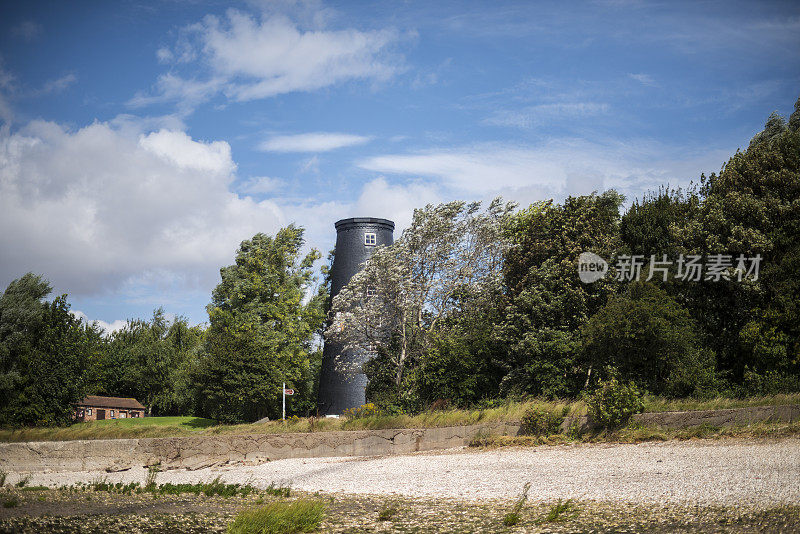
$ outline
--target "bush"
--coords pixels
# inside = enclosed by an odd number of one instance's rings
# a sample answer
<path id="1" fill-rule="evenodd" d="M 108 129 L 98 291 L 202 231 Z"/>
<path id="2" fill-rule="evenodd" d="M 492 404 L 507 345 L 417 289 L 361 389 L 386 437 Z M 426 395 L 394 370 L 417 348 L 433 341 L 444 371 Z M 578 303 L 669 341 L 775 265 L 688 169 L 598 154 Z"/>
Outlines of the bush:
<path id="1" fill-rule="evenodd" d="M 227 533 L 232 534 L 289 534 L 303 532 L 311 532 L 318 530 L 323 518 L 325 510 L 325 504 L 319 501 L 302 499 L 292 502 L 275 502 L 260 508 L 248 510 L 239 513 L 234 521 L 228 528 Z"/>
<path id="2" fill-rule="evenodd" d="M 376 416 L 380 415 L 380 411 L 376 405 L 372 403 L 368 403 L 356 408 L 351 408 L 343 411 L 342 416 L 346 419 L 350 420 Z"/>
<path id="3" fill-rule="evenodd" d="M 524 414 L 521 421 L 520 431 L 523 435 L 544 436 L 555 434 L 560 432 L 560 426 L 564 419 L 564 415 L 543 408 L 533 407 L 527 410 Z"/>
<path id="4" fill-rule="evenodd" d="M 610 429 L 621 427 L 628 421 L 633 414 L 643 412 L 644 408 L 642 394 L 632 382 L 623 383 L 615 376 L 609 379 L 600 382 L 600 386 L 587 400 L 588 413 L 592 421 Z"/>

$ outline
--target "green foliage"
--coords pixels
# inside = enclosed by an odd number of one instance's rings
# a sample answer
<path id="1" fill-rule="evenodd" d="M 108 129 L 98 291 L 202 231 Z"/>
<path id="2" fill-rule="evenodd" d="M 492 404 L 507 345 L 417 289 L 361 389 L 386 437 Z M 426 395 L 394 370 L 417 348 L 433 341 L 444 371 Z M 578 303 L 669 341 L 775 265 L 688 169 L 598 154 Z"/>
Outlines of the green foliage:
<path id="1" fill-rule="evenodd" d="M 385 503 L 379 511 L 378 516 L 378 521 L 385 521 L 390 520 L 398 514 L 400 510 L 399 506 L 395 503 Z"/>
<path id="2" fill-rule="evenodd" d="M 621 219 L 620 234 L 629 254 L 643 255 L 646 259 L 655 254 L 659 259 L 665 254 L 670 258 L 675 258 L 680 252 L 683 242 L 683 230 L 697 218 L 700 205 L 700 198 L 693 187 L 685 192 L 680 189 L 669 189 L 661 186 L 656 192 L 646 193 L 641 200 L 636 199 Z"/>
<path id="3" fill-rule="evenodd" d="M 642 399 L 642 394 L 632 382 L 622 382 L 611 372 L 611 378 L 600 382 L 599 387 L 586 401 L 590 419 L 608 429 L 613 429 L 624 426 L 633 414 L 644 412 L 644 405 Z"/>
<path id="4" fill-rule="evenodd" d="M 171 321 L 167 319 L 163 308 L 157 308 L 149 321 L 139 319 L 129 320 L 123 328 L 111 334 L 103 357 L 97 363 L 94 369 L 97 380 L 96 393 L 114 396 L 134 397 L 148 407 L 150 413 L 160 415 L 181 415 L 191 413 L 193 400 L 191 394 L 190 373 L 196 364 L 204 333 L 201 327 L 189 327 L 185 318 L 178 317 Z"/>
<path id="5" fill-rule="evenodd" d="M 102 339 L 98 328 L 87 325 L 71 314 L 66 295 L 56 297 L 51 303 L 43 300 L 52 291 L 49 283 L 41 277 L 29 273 L 11 282 L 0 298 L 0 426 L 25 426 L 29 425 L 48 426 L 68 424 L 72 419 L 73 405 L 84 396 L 87 390 L 87 370 L 102 348 Z"/>
<path id="6" fill-rule="evenodd" d="M 306 499 L 301 499 L 291 502 L 275 502 L 259 508 L 240 512 L 226 531 L 230 534 L 290 534 L 304 532 L 313 532 L 319 529 L 326 509 L 325 504 L 319 501 Z"/>
<path id="7" fill-rule="evenodd" d="M 538 436 L 546 436 L 560 432 L 560 426 L 564 420 L 563 412 L 558 412 L 535 406 L 533 406 L 526 411 L 521 419 L 520 432 L 525 435 Z"/>
<path id="8" fill-rule="evenodd" d="M 312 363 L 314 351 L 313 336 L 321 327 L 324 316 L 325 286 L 304 304 L 304 297 L 314 284 L 313 263 L 320 255 L 315 249 L 301 259 L 300 252 L 304 242 L 302 229 L 290 226 L 278 231 L 274 237 L 258 234 L 251 240 L 243 241 L 237 253 L 235 264 L 221 269 L 222 282 L 213 290 L 212 302 L 208 307 L 210 326 L 207 332 L 204 350 L 194 374 L 196 400 L 200 414 L 225 423 L 251 422 L 266 416 L 274 419 L 281 415 L 281 383 L 294 388 L 305 409 L 309 412 L 313 407 L 315 367 Z M 286 407 L 290 413 L 297 408 L 289 397 Z"/>
<path id="9" fill-rule="evenodd" d="M 287 498 L 290 497 L 291 491 L 291 486 L 282 484 L 277 485 L 272 481 L 264 491 L 269 495 L 279 497 L 283 497 Z"/>
<path id="10" fill-rule="evenodd" d="M 160 464 L 155 464 L 148 466 L 148 472 L 146 476 L 145 484 L 145 488 L 156 488 L 156 480 L 157 476 L 160 471 Z"/>
<path id="11" fill-rule="evenodd" d="M 2 504 L 4 508 L 13 508 L 19 506 L 19 496 L 12 494 L 3 498 Z"/>
<path id="12" fill-rule="evenodd" d="M 562 500 L 560 499 L 553 505 L 552 505 L 542 522 L 561 522 L 574 516 L 577 511 L 574 504 L 571 499 Z"/>
<path id="13" fill-rule="evenodd" d="M 582 358 L 590 368 L 600 371 L 609 366 L 618 370 L 622 379 L 631 380 L 653 393 L 675 396 L 709 395 L 713 392 L 715 381 L 715 365 L 713 353 L 702 347 L 689 313 L 663 290 L 648 282 L 634 282 L 624 294 L 612 297 L 582 328 Z"/>
<path id="14" fill-rule="evenodd" d="M 506 224 L 506 233 L 512 244 L 505 256 L 504 279 L 507 302 L 504 319 L 497 329 L 498 339 L 508 347 L 508 357 L 505 362 L 506 371 L 500 390 L 507 394 L 525 394 L 555 398 L 575 395 L 581 389 L 586 370 L 581 367 L 577 358 L 579 349 L 579 330 L 617 288 L 612 276 L 590 284 L 582 284 L 577 275 L 577 259 L 581 252 L 592 251 L 607 259 L 620 247 L 619 232 L 619 208 L 624 198 L 613 190 L 602 194 L 567 198 L 563 205 L 556 205 L 551 201 L 537 203 L 511 217 Z"/>
<path id="15" fill-rule="evenodd" d="M 728 370 L 732 379 L 742 384 L 746 369 L 759 375 L 772 372 L 785 376 L 800 376 L 800 279 L 797 275 L 800 268 L 800 211 L 797 200 L 800 196 L 800 108 L 797 104 L 788 124 L 776 114 L 770 116 L 763 131 L 754 137 L 746 151 L 737 153 L 728 161 L 719 174 L 708 177 L 703 186 L 704 199 L 697 224 L 687 229 L 697 250 L 707 253 L 743 254 L 749 257 L 759 254 L 763 257 L 759 279 L 741 283 L 737 281 L 723 282 L 700 288 L 688 301 L 706 333 L 706 342 L 717 354 L 722 368 Z"/>
<path id="16" fill-rule="evenodd" d="M 493 316 L 497 316 L 500 290 L 499 267 L 506 244 L 502 234 L 502 222 L 514 207 L 497 198 L 483 211 L 479 202 L 450 202 L 415 210 L 411 225 L 393 245 L 376 249 L 363 268 L 333 300 L 331 313 L 333 320 L 325 332 L 326 338 L 338 342 L 350 350 L 375 355 L 368 363 L 347 368 L 337 364 L 345 374 L 366 373 L 370 384 L 368 391 L 369 399 L 385 406 L 394 405 L 406 410 L 420 410 L 438 398 L 454 393 L 454 400 L 476 400 L 486 393 L 477 388 L 497 388 L 486 375 L 491 351 L 484 340 L 490 339 Z M 460 337 L 471 327 L 484 331 L 483 339 Z M 470 390 L 462 392 L 458 385 L 462 379 Z M 462 355 L 471 352 L 471 362 L 462 362 Z"/>

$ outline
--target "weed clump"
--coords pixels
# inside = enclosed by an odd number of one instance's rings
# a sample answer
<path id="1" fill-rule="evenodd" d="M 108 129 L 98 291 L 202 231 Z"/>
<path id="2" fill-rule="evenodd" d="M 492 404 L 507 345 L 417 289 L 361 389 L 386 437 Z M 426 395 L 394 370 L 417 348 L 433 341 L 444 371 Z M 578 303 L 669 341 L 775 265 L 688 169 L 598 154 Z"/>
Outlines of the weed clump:
<path id="1" fill-rule="evenodd" d="M 291 489 L 291 485 L 277 485 L 272 481 L 264 491 L 269 495 L 280 497 L 290 497 Z"/>
<path id="2" fill-rule="evenodd" d="M 244 511 L 239 513 L 227 530 L 228 534 L 287 534 L 313 532 L 319 529 L 325 512 L 325 504 L 317 500 L 301 499 L 293 502 L 275 502 L 259 508 Z"/>
<path id="3" fill-rule="evenodd" d="M 378 521 L 385 521 L 390 520 L 399 513 L 400 509 L 395 503 L 385 503 L 379 511 L 378 516 Z"/>
<path id="4" fill-rule="evenodd" d="M 574 516 L 577 512 L 571 498 L 564 501 L 560 499 L 550 509 L 542 522 L 560 522 L 568 519 Z"/>
<path id="5" fill-rule="evenodd" d="M 531 485 L 528 481 L 524 486 L 521 496 L 519 497 L 511 511 L 504 516 L 503 523 L 506 526 L 513 526 L 519 523 L 521 519 L 521 511 L 528 497 L 528 492 Z"/>
<path id="6" fill-rule="evenodd" d="M 13 494 L 8 496 L 3 499 L 2 504 L 4 508 L 13 508 L 19 505 L 19 499 L 15 494 L 14 496 Z"/>
<path id="7" fill-rule="evenodd" d="M 145 482 L 145 488 L 154 488 L 156 485 L 156 478 L 160 470 L 160 464 L 155 464 L 148 466 L 148 471 Z"/>

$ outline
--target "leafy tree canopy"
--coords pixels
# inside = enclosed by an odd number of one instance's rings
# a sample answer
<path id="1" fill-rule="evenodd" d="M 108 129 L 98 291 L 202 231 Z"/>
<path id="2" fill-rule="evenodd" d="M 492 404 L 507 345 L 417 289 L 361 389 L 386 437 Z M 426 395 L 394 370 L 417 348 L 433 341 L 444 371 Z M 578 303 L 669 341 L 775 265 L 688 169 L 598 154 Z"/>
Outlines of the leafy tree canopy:
<path id="1" fill-rule="evenodd" d="M 70 313 L 66 295 L 62 295 L 49 302 L 43 300 L 52 291 L 49 283 L 40 276 L 29 273 L 10 283 L 0 299 L 0 425 L 9 426 L 66 424 L 71 421 L 75 403 L 85 395 L 87 386 L 87 369 L 100 350 L 102 339 L 99 330 L 82 322 Z"/>
<path id="2" fill-rule="evenodd" d="M 211 324 L 206 335 L 204 351 L 195 374 L 197 405 L 202 415 L 229 423 L 253 421 L 265 416 L 278 417 L 281 412 L 280 398 L 282 381 L 298 390 L 301 397 L 312 404 L 314 392 L 309 390 L 312 354 L 316 351 L 314 337 L 324 320 L 325 285 L 315 294 L 313 264 L 321 255 L 314 249 L 302 258 L 303 230 L 292 225 L 278 231 L 274 237 L 261 234 L 242 242 L 236 256 L 236 264 L 221 269 L 221 281 L 212 293 L 212 301 L 207 308 Z"/>

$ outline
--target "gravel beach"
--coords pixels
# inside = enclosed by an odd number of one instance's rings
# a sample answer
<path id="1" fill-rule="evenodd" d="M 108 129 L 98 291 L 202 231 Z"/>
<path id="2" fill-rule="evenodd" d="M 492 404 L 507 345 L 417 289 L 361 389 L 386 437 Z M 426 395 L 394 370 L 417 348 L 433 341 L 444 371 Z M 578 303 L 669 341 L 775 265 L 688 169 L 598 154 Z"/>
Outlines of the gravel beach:
<path id="1" fill-rule="evenodd" d="M 530 499 L 534 502 L 562 498 L 656 504 L 677 503 L 705 505 L 746 505 L 750 507 L 766 507 L 800 503 L 800 438 L 761 440 L 743 439 L 679 441 L 635 444 L 591 444 L 486 450 L 464 449 L 399 456 L 363 458 L 316 458 L 279 460 L 256 466 L 228 466 L 190 471 L 175 470 L 158 473 L 158 483 L 201 482 L 220 476 L 227 483 L 249 483 L 266 488 L 271 482 L 291 484 L 294 489 L 337 493 L 446 498 L 470 501 L 516 498 L 525 482 L 531 482 Z M 59 486 L 105 478 L 111 482 L 144 481 L 146 472 L 140 468 L 118 473 L 93 472 L 41 473 L 32 475 L 29 485 Z M 18 476 L 10 475 L 9 481 L 14 482 Z"/>

